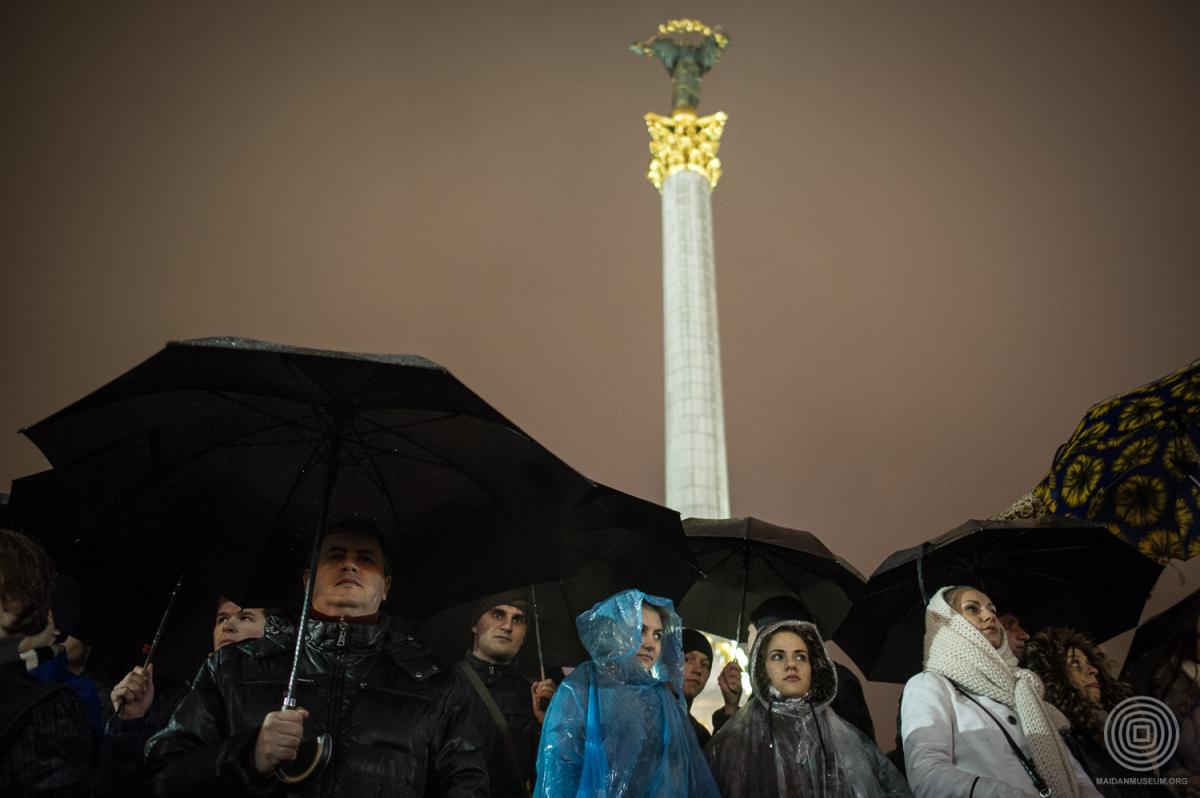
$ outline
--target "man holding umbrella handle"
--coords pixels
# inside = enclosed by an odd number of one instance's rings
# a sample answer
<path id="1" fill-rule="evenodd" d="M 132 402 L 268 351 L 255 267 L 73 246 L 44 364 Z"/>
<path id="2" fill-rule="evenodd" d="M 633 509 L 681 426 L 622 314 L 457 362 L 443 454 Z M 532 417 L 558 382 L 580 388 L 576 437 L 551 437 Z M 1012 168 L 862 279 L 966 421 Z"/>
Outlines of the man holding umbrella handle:
<path id="1" fill-rule="evenodd" d="M 437 666 L 402 623 L 380 612 L 380 605 L 391 587 L 390 568 L 378 529 L 364 521 L 336 522 L 321 542 L 316 569 L 304 575 L 312 581 L 311 611 L 296 677 L 297 706 L 277 710 L 279 698 L 288 678 L 297 629 L 283 618 L 271 617 L 263 637 L 220 649 L 210 657 L 167 727 L 151 739 L 146 748 L 147 768 L 154 795 L 165 796 L 265 793 L 279 786 L 285 795 L 487 795 L 487 775 L 477 735 L 467 716 L 468 689 L 463 680 Z M 330 757 L 326 768 L 309 767 L 310 742 L 328 734 Z M 289 763 L 307 772 L 293 773 Z"/>

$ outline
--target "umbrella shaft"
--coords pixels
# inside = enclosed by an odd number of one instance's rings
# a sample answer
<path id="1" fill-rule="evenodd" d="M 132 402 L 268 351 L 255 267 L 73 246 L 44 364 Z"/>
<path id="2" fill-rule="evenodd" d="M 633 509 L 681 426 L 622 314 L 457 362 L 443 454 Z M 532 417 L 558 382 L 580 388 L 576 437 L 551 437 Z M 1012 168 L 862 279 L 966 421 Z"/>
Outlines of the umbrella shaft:
<path id="1" fill-rule="evenodd" d="M 286 691 L 282 704 L 282 710 L 294 709 L 297 705 L 295 690 L 299 664 L 301 659 L 318 565 L 321 542 L 325 535 L 334 486 L 336 482 L 341 441 L 344 419 L 336 418 L 329 434 L 326 474 L 326 487 L 317 530 L 310 554 L 309 567 L 296 635 L 296 643 Z"/>

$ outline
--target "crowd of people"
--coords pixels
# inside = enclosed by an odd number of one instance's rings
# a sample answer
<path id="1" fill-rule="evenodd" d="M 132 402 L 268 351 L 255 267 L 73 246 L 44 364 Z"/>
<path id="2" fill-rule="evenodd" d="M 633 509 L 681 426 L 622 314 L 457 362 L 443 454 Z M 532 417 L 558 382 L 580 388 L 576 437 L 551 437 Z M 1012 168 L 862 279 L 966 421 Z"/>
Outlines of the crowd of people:
<path id="1" fill-rule="evenodd" d="M 22 533 L 0 531 L 0 795 L 229 796 L 233 795 L 606 797 L 767 796 L 966 798 L 1200 796 L 1200 645 L 1196 612 L 1140 670 L 1136 687 L 1120 681 L 1095 642 L 1069 628 L 1044 628 L 1031 636 L 976 586 L 943 586 L 927 605 L 923 670 L 908 681 L 901 700 L 897 749 L 886 756 L 877 745 L 861 685 L 849 669 L 833 661 L 807 609 L 792 597 L 773 598 L 751 613 L 755 633 L 747 664 L 752 696 L 742 702 L 742 668 L 730 661 L 717 676 L 724 705 L 711 717 L 713 733 L 691 715 L 692 702 L 710 680 L 715 653 L 705 635 L 684 626 L 671 601 L 631 589 L 611 595 L 577 617 L 577 631 L 590 656 L 559 679 L 530 680 L 515 666 L 526 639 L 530 608 L 522 590 L 491 597 L 474 607 L 461 662 L 438 662 L 404 622 L 380 610 L 393 584 L 385 542 L 369 523 L 336 523 L 321 543 L 312 589 L 306 630 L 278 609 L 244 607 L 216 598 L 210 653 L 189 685 L 162 685 L 152 666 L 133 668 L 102 696 L 61 643 L 64 621 L 51 612 L 56 586 L 62 584 L 44 550 Z M 1154 774 L 1130 771 L 1107 747 L 1103 731 L 1108 712 L 1136 691 L 1165 701 L 1180 724 L 1179 748 Z M 294 676 L 296 706 L 280 704 Z"/>

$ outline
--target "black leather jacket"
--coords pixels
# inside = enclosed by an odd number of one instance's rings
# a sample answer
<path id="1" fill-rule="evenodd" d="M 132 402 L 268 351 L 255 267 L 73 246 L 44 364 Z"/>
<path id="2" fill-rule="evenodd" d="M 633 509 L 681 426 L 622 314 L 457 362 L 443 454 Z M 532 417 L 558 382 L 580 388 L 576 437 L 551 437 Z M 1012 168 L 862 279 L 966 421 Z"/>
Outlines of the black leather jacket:
<path id="1" fill-rule="evenodd" d="M 435 664 L 399 621 L 384 616 L 374 625 L 310 620 L 300 663 L 297 694 L 299 705 L 310 713 L 305 723 L 305 737 L 330 732 L 335 743 L 332 759 L 320 776 L 292 786 L 257 774 L 253 767 L 254 743 L 265 714 L 280 709 L 295 645 L 294 625 L 278 617 L 269 618 L 265 636 L 218 650 L 203 667 L 190 694 L 183 700 L 167 727 L 152 738 L 146 746 L 148 776 L 154 795 L 167 796 L 287 795 L 292 796 L 487 796 L 487 777 L 475 729 L 469 722 L 466 709 L 470 691 L 461 674 Z"/>

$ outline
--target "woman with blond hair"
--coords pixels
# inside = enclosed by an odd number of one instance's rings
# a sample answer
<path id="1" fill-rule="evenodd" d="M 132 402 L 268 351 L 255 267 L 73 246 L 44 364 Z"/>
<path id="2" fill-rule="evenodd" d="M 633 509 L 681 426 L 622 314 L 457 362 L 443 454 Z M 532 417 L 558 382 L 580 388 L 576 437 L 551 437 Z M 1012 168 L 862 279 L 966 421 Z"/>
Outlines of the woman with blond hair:
<path id="1" fill-rule="evenodd" d="M 1042 700 L 1042 683 L 1034 673 L 1017 667 L 990 597 L 974 587 L 945 587 L 937 592 L 927 606 L 923 672 L 909 679 L 902 698 L 901 729 L 909 783 L 915 798 L 969 797 L 974 798 L 1016 798 L 1021 795 L 1066 798 L 1101 798 L 1091 781 L 1067 749 L 1058 732 L 1068 724 L 1061 714 Z"/>

